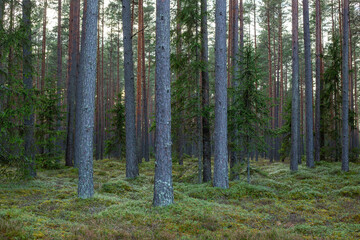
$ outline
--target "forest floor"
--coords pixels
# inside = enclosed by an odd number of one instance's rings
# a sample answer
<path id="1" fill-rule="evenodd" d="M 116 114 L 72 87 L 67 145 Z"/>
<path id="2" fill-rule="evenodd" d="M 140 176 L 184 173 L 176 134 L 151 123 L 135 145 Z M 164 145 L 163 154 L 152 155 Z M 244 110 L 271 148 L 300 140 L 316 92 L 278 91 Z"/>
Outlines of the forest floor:
<path id="1" fill-rule="evenodd" d="M 229 190 L 214 189 L 210 184 L 196 184 L 197 174 L 197 161 L 193 159 L 185 159 L 183 167 L 173 163 L 173 174 L 175 203 L 169 207 L 159 208 L 152 207 L 153 189 L 154 161 L 141 164 L 139 177 L 134 180 L 125 180 L 125 163 L 114 159 L 95 161 L 94 172 L 96 194 L 92 200 L 82 200 L 77 198 L 77 170 L 73 168 L 65 168 L 54 170 L 39 170 L 37 179 L 28 182 L 10 183 L 0 183 L 0 239 L 360 239 L 360 164 L 350 164 L 350 173 L 342 173 L 340 163 L 318 162 L 315 169 L 307 169 L 303 164 L 297 173 L 291 174 L 288 163 L 269 163 L 266 159 L 252 164 L 252 184 L 247 184 L 244 165 L 240 181 L 231 181 Z"/>

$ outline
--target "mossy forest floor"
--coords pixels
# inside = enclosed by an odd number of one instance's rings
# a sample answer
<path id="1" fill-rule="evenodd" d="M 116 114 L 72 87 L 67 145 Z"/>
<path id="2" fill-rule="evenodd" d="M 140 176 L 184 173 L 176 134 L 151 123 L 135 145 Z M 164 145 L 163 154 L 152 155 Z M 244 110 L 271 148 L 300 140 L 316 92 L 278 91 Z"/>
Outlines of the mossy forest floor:
<path id="1" fill-rule="evenodd" d="M 92 200 L 82 200 L 77 198 L 77 171 L 73 168 L 66 168 L 55 170 L 39 170 L 37 179 L 28 182 L 12 183 L 0 183 L 0 239 L 360 239 L 360 164 L 350 164 L 350 173 L 340 172 L 340 163 L 319 162 L 314 169 L 307 169 L 303 164 L 297 173 L 291 174 L 287 163 L 270 163 L 264 160 L 252 164 L 252 184 L 247 184 L 244 170 L 240 181 L 231 181 L 229 190 L 216 189 L 209 184 L 196 184 L 197 174 L 197 161 L 193 159 L 186 159 L 183 166 L 173 163 L 173 172 L 175 203 L 170 207 L 152 208 L 154 165 L 154 161 L 141 164 L 139 177 L 134 180 L 125 180 L 125 163 L 115 159 L 107 160 L 95 161 L 94 172 L 96 194 Z"/>

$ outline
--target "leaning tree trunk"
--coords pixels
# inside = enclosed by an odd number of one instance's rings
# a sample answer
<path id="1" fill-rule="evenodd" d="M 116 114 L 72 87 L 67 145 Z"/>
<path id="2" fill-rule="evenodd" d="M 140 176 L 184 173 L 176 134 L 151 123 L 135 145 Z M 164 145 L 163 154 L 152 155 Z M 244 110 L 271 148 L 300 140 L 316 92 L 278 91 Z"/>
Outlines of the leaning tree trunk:
<path id="1" fill-rule="evenodd" d="M 227 83 L 226 54 L 226 0 L 216 0 L 215 21 L 215 120 L 214 137 L 215 141 L 214 146 L 214 187 L 229 188 L 228 171 L 228 163 L 227 134 Z"/>
<path id="2" fill-rule="evenodd" d="M 122 3 L 123 38 L 124 52 L 124 68 L 125 90 L 125 109 L 126 113 L 125 117 L 126 127 L 126 178 L 135 178 L 139 173 L 138 165 L 136 155 L 136 140 L 135 117 L 135 97 L 134 88 L 133 59 L 132 44 L 131 25 L 131 21 L 130 0 L 123 0 Z"/>
<path id="3" fill-rule="evenodd" d="M 35 162 L 35 157 L 34 150 L 35 152 L 34 139 L 34 113 L 32 101 L 33 90 L 32 75 L 32 61 L 31 38 L 31 4 L 30 0 L 23 0 L 22 4 L 23 10 L 23 21 L 25 33 L 23 43 L 23 80 L 24 86 L 27 91 L 24 101 L 28 108 L 28 112 L 26 114 L 24 118 L 24 149 L 25 165 L 25 170 L 28 175 L 32 177 L 36 177 Z"/>
<path id="4" fill-rule="evenodd" d="M 342 140 L 342 170 L 347 172 L 349 169 L 349 120 L 348 116 L 349 104 L 349 67 L 348 63 L 349 59 L 349 23 L 348 25 L 349 17 L 349 0 L 344 0 L 343 9 L 343 30 L 342 53 L 342 74 L 343 78 L 342 85 Z"/>
<path id="5" fill-rule="evenodd" d="M 157 0 L 156 3 L 156 82 L 156 146 L 156 152 L 155 156 L 156 160 L 155 168 L 154 189 L 154 197 L 153 202 L 154 206 L 164 206 L 172 204 L 174 200 L 172 177 L 171 143 L 171 112 L 170 79 L 170 0 Z"/>
<path id="6" fill-rule="evenodd" d="M 298 44 L 298 0 L 292 0 L 292 101 L 291 124 L 291 150 L 290 171 L 296 171 L 298 170 L 300 138 L 300 112 L 299 108 L 300 104 L 299 99 L 299 67 Z"/>
<path id="7" fill-rule="evenodd" d="M 304 36 L 305 58 L 305 83 L 306 105 L 306 165 L 311 168 L 314 167 L 314 159 L 313 152 L 314 148 L 313 139 L 313 103 L 312 105 L 313 97 L 312 71 L 311 64 L 311 43 L 310 39 L 309 18 L 309 4 L 308 0 L 303 0 L 303 10 L 304 32 Z"/>
<path id="8" fill-rule="evenodd" d="M 97 42 L 97 26 L 98 4 L 98 0 L 87 0 L 85 3 L 86 14 L 83 32 L 84 32 L 84 41 L 82 45 L 80 60 L 79 82 L 78 87 L 81 91 L 81 99 L 78 99 L 77 105 L 80 110 L 78 115 L 76 116 L 77 125 L 79 128 L 79 136 L 77 136 L 78 148 L 75 148 L 75 156 L 79 156 L 78 162 L 79 168 L 78 196 L 81 198 L 90 198 L 94 195 L 93 172 L 93 137 L 94 125 L 95 103 L 96 74 Z"/>

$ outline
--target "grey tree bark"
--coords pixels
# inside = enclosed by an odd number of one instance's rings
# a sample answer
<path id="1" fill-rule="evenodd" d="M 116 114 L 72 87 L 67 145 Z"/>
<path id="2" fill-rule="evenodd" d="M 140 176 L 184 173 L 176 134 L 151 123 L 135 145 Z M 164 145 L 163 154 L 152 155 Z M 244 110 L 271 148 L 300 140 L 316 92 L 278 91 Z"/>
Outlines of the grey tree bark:
<path id="1" fill-rule="evenodd" d="M 164 206 L 172 204 L 174 200 L 172 178 L 171 142 L 171 107 L 170 84 L 170 0 L 157 0 L 156 3 L 156 137 L 155 141 L 156 147 L 156 152 L 155 156 L 156 160 L 155 165 L 154 193 L 153 206 Z"/>
<path id="2" fill-rule="evenodd" d="M 349 53 L 349 0 L 344 0 L 343 5 L 343 30 L 342 53 L 342 77 L 343 75 L 342 84 L 342 171 L 349 171 L 349 118 L 348 114 L 349 108 Z"/>
<path id="3" fill-rule="evenodd" d="M 316 0 L 316 54 L 316 86 L 315 119 L 315 143 L 314 147 L 315 155 L 315 161 L 320 161 L 320 123 L 320 102 L 321 76 L 321 7 L 320 0 Z"/>
<path id="4" fill-rule="evenodd" d="M 125 89 L 125 108 L 126 116 L 125 120 L 126 124 L 125 128 L 126 130 L 126 178 L 136 178 L 139 174 L 138 164 L 136 156 L 136 140 L 135 117 L 135 97 L 133 65 L 132 37 L 131 32 L 131 17 L 130 0 L 122 0 L 122 10 L 123 32 L 124 58 L 124 67 Z"/>
<path id="5" fill-rule="evenodd" d="M 215 19 L 215 91 L 215 110 L 214 149 L 214 187 L 227 188 L 229 187 L 228 172 L 228 163 L 227 134 L 227 81 L 226 52 L 226 0 L 216 0 Z"/>
<path id="6" fill-rule="evenodd" d="M 201 61 L 204 66 L 201 73 L 202 89 L 202 109 L 203 113 L 202 122 L 203 151 L 203 182 L 207 182 L 211 181 L 211 142 L 210 129 L 209 118 L 210 118 L 208 109 L 209 107 L 209 84 L 208 61 L 208 40 L 207 17 L 207 0 L 202 0 L 201 3 Z"/>
<path id="7" fill-rule="evenodd" d="M 312 77 L 311 54 L 311 45 L 309 23 L 309 4 L 308 0 L 303 0 L 303 6 L 304 36 L 305 58 L 305 84 L 306 106 L 306 165 L 311 168 L 314 167 L 314 153 L 313 132 L 313 90 Z"/>
<path id="8" fill-rule="evenodd" d="M 25 37 L 23 41 L 23 79 L 24 87 L 27 92 L 24 100 L 27 106 L 28 110 L 24 118 L 24 148 L 25 166 L 25 170 L 29 177 L 36 177 L 35 163 L 34 144 L 34 113 L 32 101 L 33 89 L 32 66 L 31 68 L 32 60 L 31 37 L 31 0 L 22 0 L 23 16 L 23 21 L 25 33 Z"/>
<path id="9" fill-rule="evenodd" d="M 77 103 L 79 110 L 79 115 L 76 116 L 76 121 L 79 121 L 79 135 L 76 140 L 79 142 L 79 147 L 75 149 L 75 156 L 79 156 L 79 173 L 78 196 L 81 198 L 90 198 L 94 195 L 93 174 L 93 137 L 94 125 L 95 103 L 96 73 L 97 43 L 97 29 L 98 7 L 98 0 L 88 0 L 84 2 L 87 4 L 85 22 L 83 31 L 86 29 L 84 37 L 84 41 L 82 44 L 80 60 L 79 82 L 78 87 L 80 88 L 82 97 Z"/>
<path id="10" fill-rule="evenodd" d="M 298 167 L 300 147 L 300 116 L 299 85 L 299 67 L 298 44 L 298 0 L 292 0 L 292 102 L 291 125 L 291 148 L 290 171 L 297 171 Z"/>

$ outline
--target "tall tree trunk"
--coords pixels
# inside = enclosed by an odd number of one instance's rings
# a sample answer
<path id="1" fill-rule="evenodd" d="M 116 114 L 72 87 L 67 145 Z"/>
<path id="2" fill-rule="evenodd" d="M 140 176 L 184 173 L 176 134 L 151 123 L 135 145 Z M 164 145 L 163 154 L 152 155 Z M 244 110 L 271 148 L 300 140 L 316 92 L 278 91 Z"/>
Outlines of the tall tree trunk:
<path id="1" fill-rule="evenodd" d="M 57 95 L 59 99 L 58 98 L 57 106 L 59 110 L 61 106 L 61 99 L 63 83 L 62 80 L 62 53 L 61 26 L 61 22 L 62 4 L 61 0 L 58 0 L 58 16 L 57 37 Z M 61 113 L 59 113 L 57 117 L 57 131 L 61 131 Z M 62 141 L 58 137 L 57 144 L 58 150 L 61 150 L 62 145 Z"/>
<path id="2" fill-rule="evenodd" d="M 202 0 L 201 3 L 201 61 L 204 66 L 201 72 L 201 76 L 202 84 L 201 83 L 202 91 L 202 115 L 203 113 L 202 122 L 202 126 L 203 148 L 203 182 L 207 182 L 211 181 L 211 142 L 210 127 L 209 101 L 209 83 L 208 60 L 208 45 L 207 12 L 207 0 Z"/>
<path id="3" fill-rule="evenodd" d="M 178 159 L 179 165 L 183 165 L 184 151 L 184 127 L 182 123 L 184 121 L 183 118 L 183 111 L 181 111 L 180 114 L 179 119 L 180 117 L 180 123 L 176 130 L 177 132 L 177 139 L 176 154 Z M 177 13 L 176 39 L 176 53 L 179 60 L 181 56 L 182 42 L 181 34 L 182 30 L 182 26 L 180 21 L 181 7 L 181 1 L 177 0 Z M 179 80 L 181 76 L 181 70 L 178 70 L 176 74 L 176 79 Z"/>
<path id="4" fill-rule="evenodd" d="M 315 114 L 315 143 L 314 147 L 315 157 L 315 161 L 320 161 L 320 150 L 321 145 L 320 141 L 321 139 L 320 134 L 321 136 L 320 129 L 321 119 L 320 114 L 321 114 L 320 110 L 321 98 L 320 100 L 321 86 L 321 77 L 322 73 L 321 68 L 322 63 L 322 58 L 321 29 L 321 5 L 320 0 L 316 0 L 316 91 Z"/>
<path id="5" fill-rule="evenodd" d="M 100 19 L 100 14 L 98 14 L 98 18 L 97 39 L 97 72 L 96 93 L 96 121 L 95 120 L 96 128 L 96 145 L 95 156 L 97 160 L 101 159 L 102 158 L 101 151 L 101 102 L 101 89 L 100 91 L 101 85 L 101 79 L 100 58 L 100 25 L 99 27 Z M 99 10 L 100 3 L 98 6 L 98 12 Z"/>
<path id="6" fill-rule="evenodd" d="M 148 101 L 147 90 L 146 77 L 145 56 L 145 36 L 144 32 L 145 30 L 144 21 L 142 21 L 142 73 L 142 84 L 143 96 L 142 100 L 143 104 L 143 115 L 142 113 L 143 119 L 143 138 L 142 136 L 143 142 L 143 154 L 142 154 L 146 162 L 149 162 L 149 144 L 148 123 Z M 143 14 L 143 10 L 142 8 L 142 12 Z"/>
<path id="7" fill-rule="evenodd" d="M 4 29 L 4 23 L 3 25 L 4 19 L 4 14 L 5 4 L 5 0 L 0 0 L 0 31 L 3 31 Z M 3 49 L 1 45 L 0 48 L 0 69 L 3 69 Z M 0 111 L 3 111 L 3 107 L 4 101 L 3 94 L 4 93 L 0 92 Z M 5 76 L 2 70 L 0 73 L 0 85 L 2 85 L 4 84 Z"/>
<path id="8" fill-rule="evenodd" d="M 174 200 L 172 177 L 171 144 L 171 112 L 170 79 L 170 0 L 157 0 L 156 3 L 156 77 L 157 79 L 156 90 L 156 152 L 155 157 L 156 159 L 154 185 L 154 197 L 153 202 L 154 206 L 164 206 L 172 204 Z"/>
<path id="9" fill-rule="evenodd" d="M 131 23 L 131 17 L 130 0 L 122 0 L 122 11 L 123 33 L 124 55 L 124 68 L 125 90 L 125 109 L 126 113 L 125 117 L 126 125 L 126 175 L 127 178 L 135 178 L 139 173 L 138 165 L 136 155 L 136 141 L 135 118 L 135 94 L 134 89 L 133 56 L 132 46 Z"/>
<path id="10" fill-rule="evenodd" d="M 299 105 L 300 107 L 299 94 L 299 67 L 298 44 L 298 0 L 292 0 L 292 102 L 291 125 L 291 150 L 290 171 L 297 171 L 298 169 L 299 156 L 300 148 L 299 150 L 300 136 L 300 112 Z"/>
<path id="11" fill-rule="evenodd" d="M 77 103 L 79 110 L 75 120 L 81 124 L 77 124 L 80 134 L 77 139 L 79 147 L 75 148 L 76 156 L 79 156 L 78 162 L 79 164 L 79 172 L 78 195 L 81 198 L 90 198 L 94 195 L 93 172 L 93 132 L 94 124 L 95 102 L 96 74 L 97 42 L 97 26 L 98 4 L 98 0 L 87 0 L 84 7 L 86 16 L 83 31 L 85 35 L 82 45 L 81 53 L 79 77 L 79 83 L 77 87 L 81 89 L 81 97 Z"/>
<path id="12" fill-rule="evenodd" d="M 75 121 L 75 104 L 76 84 L 78 76 L 79 45 L 79 18 L 80 4 L 79 0 L 71 0 L 70 5 L 70 9 L 69 46 L 68 50 L 69 54 L 68 67 L 68 82 L 67 99 L 68 109 L 67 114 L 68 122 L 67 131 L 66 154 L 65 158 L 66 166 L 74 166 L 74 143 Z"/>
<path id="13" fill-rule="evenodd" d="M 143 67 L 142 60 L 142 53 L 143 49 L 142 49 L 143 27 L 143 5 L 142 0 L 139 0 L 138 5 L 138 28 L 137 49 L 137 85 L 136 89 L 137 93 L 136 108 L 136 128 L 137 150 L 137 154 L 138 162 L 142 162 L 142 157 L 143 159 L 142 152 L 143 147 L 142 144 L 142 140 L 141 121 L 142 117 L 141 110 L 141 97 L 142 78 L 143 80 L 142 72 L 143 74 L 142 67 Z"/>
<path id="14" fill-rule="evenodd" d="M 270 1 L 268 0 L 266 4 L 267 4 L 266 8 L 267 20 L 267 38 L 268 44 L 267 48 L 268 52 L 268 67 L 269 71 L 268 78 L 269 93 L 270 105 L 273 105 L 272 104 L 272 97 L 273 99 L 272 92 L 273 88 L 272 87 L 272 76 L 271 51 L 271 42 L 270 35 L 271 31 L 270 26 Z M 270 162 L 272 162 L 272 137 L 270 136 L 268 136 L 269 140 L 269 150 Z M 273 127 L 272 126 L 273 111 L 273 107 L 271 106 L 270 107 L 270 115 L 269 128 Z"/>
<path id="15" fill-rule="evenodd" d="M 348 117 L 349 103 L 349 63 L 348 65 L 349 57 L 349 23 L 348 25 L 349 19 L 349 0 L 344 0 L 343 9 L 343 30 L 342 53 L 342 74 L 343 78 L 342 93 L 342 170 L 347 172 L 349 169 L 349 124 L 348 126 L 349 121 Z"/>
<path id="16" fill-rule="evenodd" d="M 313 153 L 314 149 L 313 136 L 313 103 L 312 105 L 313 97 L 313 85 L 312 78 L 311 55 L 311 43 L 310 39 L 309 16 L 309 4 L 308 0 L 303 0 L 303 10 L 304 32 L 304 36 L 305 58 L 305 76 L 306 108 L 306 165 L 311 168 L 314 167 L 314 157 Z"/>
<path id="17" fill-rule="evenodd" d="M 45 64 L 46 52 L 46 34 L 47 16 L 47 0 L 45 0 L 44 3 L 43 21 L 43 31 L 42 48 L 42 54 L 41 71 L 41 91 L 44 91 L 45 89 L 45 74 L 46 68 Z"/>
<path id="18" fill-rule="evenodd" d="M 227 160 L 228 160 L 227 137 L 227 87 L 226 80 L 227 76 L 226 61 L 226 0 L 216 0 L 215 15 L 215 117 L 214 140 L 215 140 L 214 147 L 214 187 L 229 188 L 228 171 L 228 165 Z"/>
<path id="19" fill-rule="evenodd" d="M 79 167 L 82 156 L 84 149 L 83 143 L 79 140 L 82 139 L 83 129 L 84 119 L 81 119 L 84 113 L 82 107 L 84 107 L 77 103 L 83 102 L 81 103 L 84 104 L 84 98 L 83 94 L 84 90 L 87 86 L 81 86 L 85 80 L 83 79 L 84 75 L 80 76 L 80 70 L 79 72 L 79 76 L 76 89 L 75 100 L 76 103 L 75 108 L 75 126 L 74 153 L 75 167 Z M 82 27 L 81 38 L 81 61 L 83 62 L 79 62 L 79 71 L 81 66 L 82 68 L 85 63 L 84 57 L 89 54 L 82 51 L 86 50 L 84 49 L 86 34 L 86 30 L 87 32 L 86 24 L 87 0 L 84 0 L 83 15 Z M 84 66 L 87 68 L 86 71 L 91 71 L 88 65 Z M 96 22 L 97 24 L 97 19 Z"/>
<path id="20" fill-rule="evenodd" d="M 238 25 L 239 13 L 238 2 L 237 0 L 233 0 L 233 7 L 232 12 L 233 10 L 232 27 L 232 47 L 231 45 L 233 59 L 232 78 L 232 86 L 236 88 L 239 85 L 238 80 L 238 73 L 239 67 L 238 60 L 239 48 L 238 44 L 239 44 L 238 36 L 239 30 Z M 231 149 L 230 155 L 230 166 L 232 170 L 231 173 L 233 179 L 238 180 L 239 178 L 239 169 L 238 167 L 240 163 L 239 161 L 239 157 L 237 153 L 238 151 L 234 149 Z M 233 137 L 232 141 L 234 144 L 235 148 L 238 147 L 238 129 L 235 129 L 233 133 Z M 240 15 L 241 28 L 243 26 L 243 11 Z M 242 0 L 240 0 L 240 10 L 242 10 Z M 240 34 L 242 35 L 243 31 L 243 27 Z"/>
<path id="21" fill-rule="evenodd" d="M 28 107 L 28 111 L 24 118 L 24 153 L 26 161 L 26 172 L 29 176 L 34 177 L 36 176 L 35 164 L 34 127 L 34 113 L 32 99 L 33 92 L 32 73 L 32 66 L 31 34 L 31 4 L 30 0 L 22 0 L 23 14 L 23 20 L 25 33 L 23 41 L 23 80 L 24 86 L 27 91 L 24 101 Z"/>

